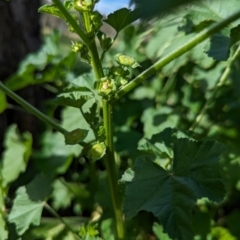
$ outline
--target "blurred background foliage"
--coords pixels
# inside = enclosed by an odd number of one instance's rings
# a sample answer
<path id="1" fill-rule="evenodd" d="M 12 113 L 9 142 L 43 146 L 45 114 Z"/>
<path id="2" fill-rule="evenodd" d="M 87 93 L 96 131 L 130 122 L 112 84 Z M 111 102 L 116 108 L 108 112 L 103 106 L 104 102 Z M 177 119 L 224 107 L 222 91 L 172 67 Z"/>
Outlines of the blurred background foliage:
<path id="1" fill-rule="evenodd" d="M 240 217 L 240 145 L 240 59 L 236 61 L 226 82 L 219 88 L 202 119 L 192 133 L 190 130 L 199 112 L 215 90 L 218 82 L 227 64 L 226 59 L 236 50 L 238 42 L 223 34 L 215 41 L 222 46 L 219 51 L 214 51 L 218 46 L 212 49 L 207 40 L 171 63 L 149 78 L 141 85 L 114 105 L 114 124 L 116 155 L 120 172 L 119 179 L 125 169 L 133 165 L 135 157 L 139 154 L 137 148 L 139 142 L 167 128 L 175 128 L 191 135 L 198 139 L 213 139 L 223 142 L 229 150 L 221 160 L 222 172 L 226 180 L 227 196 L 221 204 L 217 205 L 205 199 L 199 200 L 193 213 L 193 221 L 197 239 L 240 239 L 239 221 Z M 26 127 L 18 127 L 19 119 L 26 111 L 0 92 L 0 112 L 5 115 L 6 129 L 2 129 L 3 146 L 2 161 L 5 171 L 1 174 L 9 177 L 5 181 L 8 191 L 8 196 L 0 202 L 7 209 L 11 208 L 16 189 L 31 182 L 41 172 L 55 179 L 51 184 L 51 195 L 47 202 L 74 228 L 78 230 L 80 225 L 92 220 L 99 220 L 99 230 L 103 239 L 113 239 L 112 232 L 113 225 L 110 213 L 110 199 L 104 167 L 99 161 L 94 164 L 81 155 L 82 150 L 80 146 L 65 146 L 63 136 L 39 122 L 35 129 L 28 128 L 32 121 L 25 123 Z M 21 62 L 16 70 L 4 79 L 5 84 L 12 90 L 18 92 L 30 86 L 37 86 L 40 91 L 40 98 L 36 95 L 30 96 L 38 102 L 36 105 L 46 114 L 55 118 L 68 129 L 84 125 L 79 119 L 81 113 L 70 107 L 59 107 L 53 103 L 54 98 L 70 82 L 84 74 L 92 74 L 89 65 L 81 60 L 79 55 L 71 52 L 70 43 L 77 37 L 72 34 L 66 34 L 66 28 L 46 18 L 42 20 L 42 44 L 36 52 L 28 54 Z M 106 67 L 114 65 L 114 55 L 120 52 L 136 58 L 142 67 L 132 72 L 134 76 L 151 66 L 156 60 L 164 56 L 211 23 L 225 17 L 225 12 L 217 16 L 213 16 L 206 21 L 206 16 L 210 13 L 206 10 L 202 19 L 196 6 L 190 13 L 183 7 L 172 12 L 164 13 L 160 17 L 139 21 L 124 29 L 119 36 L 113 47 L 105 56 L 103 65 Z M 44 208 L 40 227 L 31 227 L 21 239 L 59 239 L 70 240 L 75 238 L 62 223 L 57 220 Z M 127 226 L 129 239 L 170 239 L 163 231 L 162 227 L 151 214 L 141 212 L 135 219 L 127 222 Z M 14 228 L 9 224 L 10 234 L 9 239 L 17 239 Z M 159 12 L 150 11 L 142 17 L 156 16 Z M 113 36 L 113 30 L 103 25 L 109 36 Z M 43 182 L 48 186 L 47 180 L 41 180 L 40 189 L 45 189 Z M 146 8 L 144 1 L 136 1 L 136 4 Z M 6 118 L 14 112 L 18 112 L 13 119 Z M 9 169 L 3 164 L 10 164 Z M 12 168 L 13 161 L 16 167 Z M 31 87 L 28 91 L 33 91 Z"/>

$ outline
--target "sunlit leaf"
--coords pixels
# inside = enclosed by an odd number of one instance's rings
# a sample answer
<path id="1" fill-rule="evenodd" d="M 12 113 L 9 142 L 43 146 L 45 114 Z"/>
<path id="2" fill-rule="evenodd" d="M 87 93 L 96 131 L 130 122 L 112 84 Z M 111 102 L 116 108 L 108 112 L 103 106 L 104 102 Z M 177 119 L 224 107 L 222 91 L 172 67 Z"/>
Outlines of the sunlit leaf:
<path id="1" fill-rule="evenodd" d="M 54 4 L 51 5 L 47 4 L 42 6 L 37 10 L 41 13 L 46 13 L 52 15 L 53 15 L 64 20 L 65 20 L 65 17 L 64 16 L 58 8 L 59 7 L 54 6 L 56 5 Z"/>
<path id="2" fill-rule="evenodd" d="M 73 107 L 80 108 L 90 99 L 93 98 L 93 93 L 91 92 L 85 88 L 82 88 L 84 89 L 78 91 L 64 92 L 58 95 L 56 99 L 53 102 L 53 103 L 58 105 L 69 106 Z"/>
<path id="3" fill-rule="evenodd" d="M 25 171 L 31 152 L 32 139 L 30 134 L 28 133 L 24 133 L 21 137 L 17 131 L 17 129 L 16 125 L 12 125 L 12 127 L 11 125 L 6 133 L 4 145 L 5 146 L 5 150 L 3 154 L 3 165 L 1 171 L 2 176 L 3 180 L 2 185 L 3 183 L 3 187 L 6 187 L 10 182 L 14 181 L 18 177 L 21 172 Z"/>
<path id="4" fill-rule="evenodd" d="M 39 225 L 42 212 L 46 198 L 49 194 L 51 189 L 50 188 L 50 183 L 48 178 L 43 175 L 37 175 L 35 179 L 27 185 L 19 188 L 17 192 L 16 198 L 14 200 L 12 209 L 9 215 L 8 221 L 11 223 L 15 223 L 17 231 L 19 235 L 23 234 L 29 227 L 31 224 L 35 225 Z"/>

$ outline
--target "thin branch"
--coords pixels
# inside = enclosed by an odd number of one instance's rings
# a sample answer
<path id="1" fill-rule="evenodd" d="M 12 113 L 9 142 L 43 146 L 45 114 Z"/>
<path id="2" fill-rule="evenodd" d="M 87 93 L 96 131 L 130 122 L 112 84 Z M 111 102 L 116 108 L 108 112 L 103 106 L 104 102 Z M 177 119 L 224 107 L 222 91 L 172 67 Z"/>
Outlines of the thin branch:
<path id="1" fill-rule="evenodd" d="M 103 108 L 103 118 L 106 138 L 105 142 L 106 148 L 106 153 L 104 157 L 106 169 L 107 170 L 109 187 L 113 205 L 113 209 L 115 216 L 116 225 L 117 239 L 119 240 L 123 240 L 124 238 L 124 234 L 123 217 L 122 210 L 121 201 L 119 197 L 119 190 L 117 180 L 117 175 L 115 159 L 114 153 L 113 134 L 113 129 L 112 108 L 112 104 L 106 100 L 104 99 L 102 100 Z"/>
<path id="2" fill-rule="evenodd" d="M 53 0 L 53 1 L 55 4 L 59 9 L 66 19 L 74 29 L 76 32 L 80 37 L 87 46 L 90 42 L 90 39 L 88 37 L 80 27 L 78 24 L 71 15 L 66 9 L 63 5 L 60 0 Z"/>
<path id="3" fill-rule="evenodd" d="M 37 109 L 22 98 L 12 91 L 7 87 L 0 81 L 0 90 L 1 90 L 7 95 L 18 103 L 29 112 L 34 115 L 41 120 L 55 129 L 65 135 L 68 131 L 62 127 L 55 121 Z"/>
<path id="4" fill-rule="evenodd" d="M 76 239 L 81 240 L 81 239 L 77 234 L 68 223 L 66 223 L 64 219 L 48 204 L 46 202 L 44 205 L 45 209 L 49 211 L 52 215 L 61 221 L 69 231 L 73 233 Z"/>
<path id="5" fill-rule="evenodd" d="M 141 83 L 149 77 L 158 71 L 172 61 L 178 57 L 182 55 L 215 33 L 232 22 L 236 20 L 240 17 L 240 11 L 237 11 L 237 12 L 233 14 L 227 18 L 222 20 L 217 23 L 216 23 L 205 29 L 198 34 L 193 37 L 193 38 L 171 53 L 164 57 L 158 61 L 156 63 L 140 74 L 134 79 L 126 85 L 120 90 L 116 92 L 115 97 L 112 102 L 114 102 L 135 88 Z"/>
<path id="6" fill-rule="evenodd" d="M 235 62 L 240 56 L 240 44 L 239 46 L 232 58 L 229 58 L 227 67 L 226 68 L 219 80 L 215 87 L 213 92 L 212 93 L 211 97 L 208 98 L 208 99 L 201 110 L 200 111 L 195 119 L 195 120 L 189 130 L 191 131 L 195 131 L 194 130 L 200 122 L 203 116 L 206 112 L 210 105 L 214 100 L 218 91 L 224 84 L 228 78 L 229 75 L 231 71 L 232 67 Z"/>

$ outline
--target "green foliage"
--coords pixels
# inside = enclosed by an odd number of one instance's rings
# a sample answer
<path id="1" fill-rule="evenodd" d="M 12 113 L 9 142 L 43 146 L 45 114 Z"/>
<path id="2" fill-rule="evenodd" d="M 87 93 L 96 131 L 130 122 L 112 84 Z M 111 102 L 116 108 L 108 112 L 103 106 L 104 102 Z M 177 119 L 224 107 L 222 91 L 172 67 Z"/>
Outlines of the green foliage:
<path id="1" fill-rule="evenodd" d="M 46 176 L 42 175 L 37 175 L 34 180 L 27 185 L 21 187 L 17 190 L 16 197 L 14 200 L 13 206 L 8 219 L 10 223 L 15 223 L 17 232 L 20 236 L 28 229 L 30 224 L 39 225 L 40 223 L 41 215 L 44 205 L 46 198 L 49 194 L 51 190 L 49 180 Z M 39 191 L 39 187 L 41 187 L 43 191 Z"/>
<path id="2" fill-rule="evenodd" d="M 221 1 L 154 1 L 135 0 L 136 9 L 132 11 L 125 8 L 118 10 L 104 18 L 95 8 L 96 0 L 53 0 L 54 4 L 42 6 L 39 12 L 53 15 L 65 21 L 70 31 L 76 33 L 81 39 L 76 39 L 73 34 L 62 36 L 56 32 L 44 37 L 43 47 L 37 52 L 29 55 L 21 62 L 17 71 L 5 81 L 4 86 L 0 81 L 0 113 L 19 107 L 7 102 L 6 94 L 49 126 L 42 125 L 38 136 L 33 136 L 34 145 L 30 133 L 19 133 L 15 124 L 6 129 L 0 172 L 0 239 L 72 240 L 79 239 L 126 239 L 130 240 L 157 239 L 165 240 L 174 239 L 239 239 L 239 210 L 240 168 L 239 87 L 239 21 L 240 13 L 233 14 L 239 7 L 240 0 Z M 42 102 L 42 114 L 13 92 L 24 88 L 30 85 L 40 85 L 50 97 Z M 113 38 L 101 27 L 104 21 L 117 32 Z"/>
<path id="3" fill-rule="evenodd" d="M 118 10 L 113 13 L 109 14 L 106 20 L 103 21 L 107 23 L 111 26 L 116 30 L 117 34 L 123 29 L 130 24 L 135 20 L 136 20 L 133 12 L 130 10 L 126 8 L 123 8 Z"/>
<path id="4" fill-rule="evenodd" d="M 4 145 L 5 146 L 5 150 L 3 154 L 3 159 L 1 172 L 2 180 L 2 187 L 5 188 L 13 181 L 18 178 L 18 177 L 20 173 L 25 171 L 26 169 L 27 163 L 31 154 L 31 149 L 32 141 L 30 133 L 26 133 L 22 136 L 20 136 L 17 132 L 17 130 L 16 125 L 12 125 L 8 130 L 6 133 Z"/>
<path id="5" fill-rule="evenodd" d="M 220 202 L 223 198 L 225 192 L 219 170 L 218 162 L 220 154 L 224 153 L 225 149 L 223 145 L 219 143 L 211 141 L 202 142 L 204 141 L 197 142 L 183 138 L 175 141 L 174 146 L 174 156 L 170 169 L 163 169 L 157 162 L 159 156 L 153 147 L 152 154 L 156 155 L 156 159 L 149 156 L 141 156 L 136 159 L 136 162 L 131 171 L 127 170 L 120 181 L 126 182 L 126 194 L 124 204 L 124 211 L 127 218 L 131 218 L 136 215 L 139 211 L 144 210 L 152 212 L 162 222 L 166 232 L 174 239 L 192 239 L 194 234 L 190 223 L 191 219 L 191 212 L 197 199 L 207 196 L 210 200 Z"/>

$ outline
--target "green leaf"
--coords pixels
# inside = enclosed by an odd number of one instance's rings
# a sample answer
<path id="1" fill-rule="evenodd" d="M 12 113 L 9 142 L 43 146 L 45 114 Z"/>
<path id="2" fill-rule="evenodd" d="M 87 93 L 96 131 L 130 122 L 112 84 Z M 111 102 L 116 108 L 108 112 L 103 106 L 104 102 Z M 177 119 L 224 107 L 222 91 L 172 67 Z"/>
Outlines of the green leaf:
<path id="1" fill-rule="evenodd" d="M 193 0 L 170 0 L 166 1 L 152 0 L 150 5 L 149 2 L 148 2 L 144 0 L 132 0 L 137 6 L 137 12 L 139 17 L 144 18 L 151 18 L 155 17 L 172 8 L 175 8 L 183 4 L 189 3 L 195 1 Z"/>
<path id="2" fill-rule="evenodd" d="M 231 45 L 232 45 L 240 41 L 240 25 L 237 26 L 231 29 L 231 34 L 230 32 L 231 40 Z"/>
<path id="3" fill-rule="evenodd" d="M 65 208 L 71 205 L 72 198 L 73 200 L 75 196 L 74 194 L 69 187 L 67 187 L 63 179 L 61 182 L 60 180 L 56 179 L 53 184 L 53 191 L 52 195 L 53 201 L 53 208 L 57 210 L 61 208 Z"/>
<path id="4" fill-rule="evenodd" d="M 35 225 L 39 225 L 40 223 L 41 216 L 45 201 L 46 197 L 50 194 L 51 189 L 49 180 L 46 176 L 42 175 L 37 175 L 32 182 L 25 186 L 20 187 L 17 191 L 16 197 L 14 200 L 12 209 L 9 215 L 8 221 L 11 223 L 15 223 L 18 234 L 21 235 L 28 229 L 31 224 Z"/>
<path id="5" fill-rule="evenodd" d="M 189 21 L 192 22 L 195 27 L 199 25 L 203 22 L 208 23 L 208 25 L 212 23 L 223 19 L 228 17 L 233 13 L 239 8 L 239 0 L 231 0 L 231 4 L 228 3 L 230 2 L 224 1 L 217 1 L 206 0 L 202 1 L 199 1 L 186 7 L 187 14 L 186 16 Z M 236 24 L 236 22 L 235 22 L 231 24 Z M 203 25 L 206 26 L 206 24 Z"/>
<path id="6" fill-rule="evenodd" d="M 5 110 L 7 107 L 7 101 L 6 96 L 1 90 L 0 92 L 0 114 L 5 111 Z"/>
<path id="7" fill-rule="evenodd" d="M 169 238 L 169 236 L 163 232 L 163 226 L 158 224 L 158 223 L 155 222 L 153 226 L 153 231 L 156 236 L 159 240 L 171 240 L 171 238 Z"/>
<path id="8" fill-rule="evenodd" d="M 189 138 L 185 134 L 180 131 L 177 131 L 176 129 L 168 128 L 164 129 L 164 130 L 157 134 L 151 135 L 153 136 L 149 139 L 151 140 L 146 139 L 146 142 L 142 143 L 138 148 L 140 151 L 160 157 L 166 158 L 173 158 L 173 145 L 176 140 L 180 138 Z"/>
<path id="9" fill-rule="evenodd" d="M 65 20 L 65 18 L 63 14 L 61 12 L 55 5 L 55 4 L 50 5 L 48 4 L 41 6 L 38 10 L 38 12 L 42 13 L 46 13 L 57 17 L 62 19 Z"/>
<path id="10" fill-rule="evenodd" d="M 86 137 L 88 133 L 88 130 L 82 129 L 77 128 L 77 129 L 72 130 L 72 131 L 67 133 L 66 135 L 65 133 L 65 143 L 68 145 L 73 145 L 83 142 L 83 141 Z"/>
<path id="11" fill-rule="evenodd" d="M 140 156 L 137 160 L 132 170 L 125 173 L 120 181 L 126 182 L 126 189 L 124 205 L 124 211 L 126 218 L 131 218 L 137 214 L 141 210 L 152 212 L 155 216 L 159 218 L 169 236 L 175 239 L 192 239 L 194 235 L 191 224 L 191 212 L 197 199 L 206 197 L 213 201 L 219 202 L 223 199 L 225 191 L 218 163 L 220 155 L 226 151 L 223 144 L 213 141 L 201 141 L 197 142 L 184 138 L 176 140 L 174 147 L 174 157 L 172 165 L 172 170 L 168 171 L 156 164 L 150 156 Z"/>
<path id="12" fill-rule="evenodd" d="M 84 88 L 83 88 L 76 91 L 67 92 L 59 94 L 55 100 L 54 99 L 53 103 L 58 105 L 69 106 L 73 107 L 80 108 L 90 99 L 93 98 L 93 93 L 88 90 L 90 89 Z"/>
<path id="13" fill-rule="evenodd" d="M 214 34 L 210 39 L 210 40 L 209 44 L 206 45 L 205 50 L 208 56 L 220 61 L 224 61 L 228 59 L 230 51 L 231 39 L 228 37 L 221 34 Z"/>
<path id="14" fill-rule="evenodd" d="M 3 218 L 2 213 L 0 216 L 0 240 L 7 240 L 8 238 L 8 233 L 5 228 L 5 220 Z"/>
<path id="15" fill-rule="evenodd" d="M 86 138 L 84 140 L 85 143 L 95 140 L 95 136 L 94 133 L 89 124 L 83 116 L 81 112 L 80 111 L 76 111 L 76 109 L 71 107 L 67 107 L 62 111 L 63 127 L 69 131 L 71 131 L 78 128 L 86 130 L 88 130 L 88 134 Z M 84 106 L 88 105 L 89 104 L 85 104 Z M 75 145 L 72 147 L 76 146 L 78 145 Z M 91 101 L 90 99 L 89 102 Z"/>
<path id="16" fill-rule="evenodd" d="M 162 131 L 166 128 L 172 127 L 173 128 L 177 126 L 179 119 L 179 115 L 173 112 L 173 109 L 167 106 L 161 106 L 163 107 L 157 109 L 153 108 L 149 108 L 144 111 L 142 116 L 141 117 L 141 121 L 144 125 L 144 129 L 145 137 L 150 137 L 154 134 L 158 133 Z"/>
<path id="17" fill-rule="evenodd" d="M 42 146 L 40 150 L 34 153 L 35 161 L 35 163 L 39 170 L 43 172 L 48 175 L 60 174 L 64 174 L 67 170 L 72 162 L 73 158 L 74 157 L 78 157 L 82 151 L 82 147 L 79 145 L 67 145 L 66 146 L 64 137 L 61 133 L 57 132 L 51 133 L 53 132 L 48 131 L 43 134 L 41 141 L 41 146 Z"/>
<path id="18" fill-rule="evenodd" d="M 29 133 L 25 133 L 21 136 L 18 134 L 16 125 L 11 125 L 8 129 L 6 133 L 4 144 L 5 148 L 5 150 L 3 154 L 3 165 L 1 171 L 3 182 L 2 184 L 4 188 L 5 187 L 11 182 L 15 180 L 19 175 L 21 172 L 25 171 L 31 152 L 32 139 L 30 134 Z"/>
<path id="19" fill-rule="evenodd" d="M 106 20 L 103 21 L 107 23 L 115 29 L 117 33 L 121 31 L 124 28 L 136 20 L 134 13 L 134 12 L 129 9 L 125 8 L 123 8 L 118 10 L 113 13 L 109 14 Z"/>

